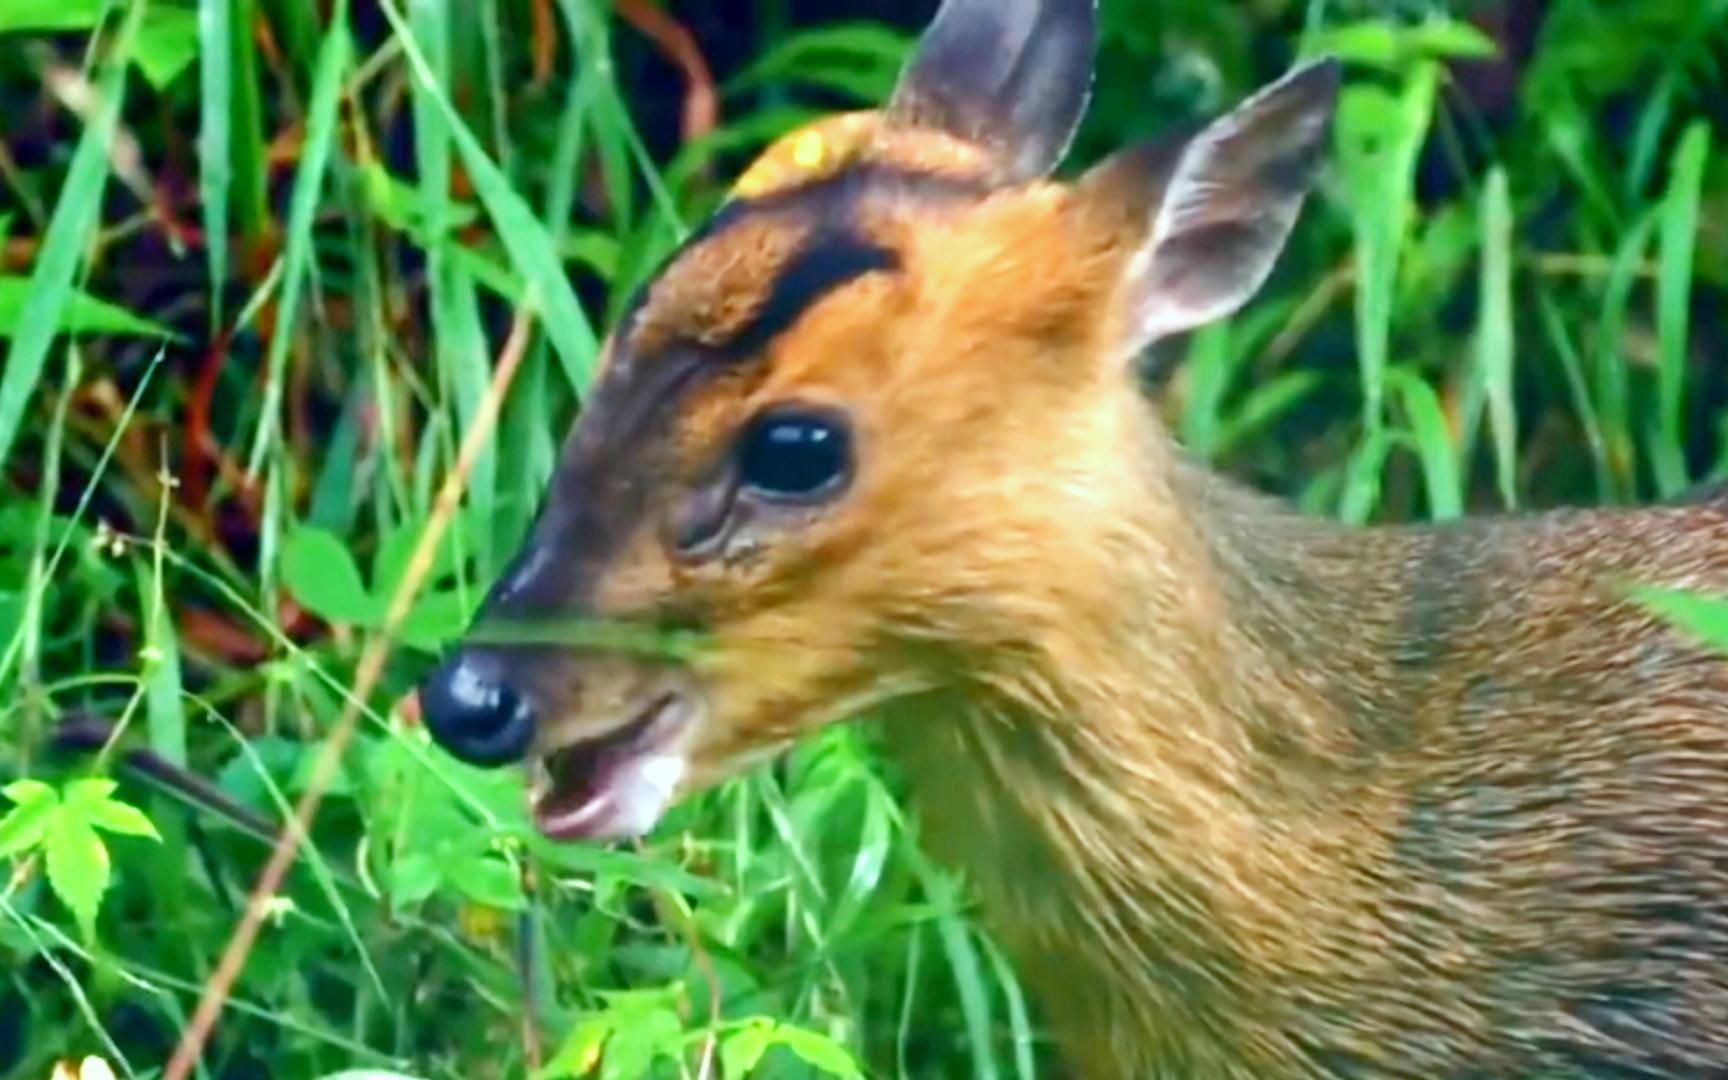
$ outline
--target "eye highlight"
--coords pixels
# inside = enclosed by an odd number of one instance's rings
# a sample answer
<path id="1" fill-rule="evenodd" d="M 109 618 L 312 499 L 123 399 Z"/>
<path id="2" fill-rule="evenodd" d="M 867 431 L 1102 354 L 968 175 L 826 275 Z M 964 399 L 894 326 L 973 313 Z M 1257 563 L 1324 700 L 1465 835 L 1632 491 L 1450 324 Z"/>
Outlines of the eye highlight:
<path id="1" fill-rule="evenodd" d="M 851 432 L 844 418 L 831 411 L 801 406 L 784 406 L 761 413 L 744 429 L 737 447 L 739 478 L 745 489 L 756 495 L 780 501 L 810 501 L 834 494 L 850 474 L 852 459 Z"/>

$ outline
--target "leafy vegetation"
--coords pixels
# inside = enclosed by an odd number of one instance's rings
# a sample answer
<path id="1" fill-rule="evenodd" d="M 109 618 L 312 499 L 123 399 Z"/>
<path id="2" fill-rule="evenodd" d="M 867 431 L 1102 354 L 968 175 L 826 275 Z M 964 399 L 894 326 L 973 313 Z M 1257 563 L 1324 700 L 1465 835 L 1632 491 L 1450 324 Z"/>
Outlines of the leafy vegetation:
<path id="1" fill-rule="evenodd" d="M 407 691 L 524 532 L 617 307 L 768 139 L 821 112 L 879 102 L 932 4 L 547 0 L 0 0 L 0 792 L 0 1077 L 159 1075 L 202 1000 L 227 995 L 198 1076 L 645 1076 L 1036 1076 L 1047 1062 L 1038 1026 L 1004 957 L 972 923 L 963 885 L 924 861 L 863 725 L 830 731 L 775 765 L 679 808 L 649 842 L 611 850 L 548 845 L 526 823 L 518 777 L 466 769 L 435 750 L 416 726 Z M 1148 375 L 1175 431 L 1194 452 L 1318 512 L 1363 522 L 1663 496 L 1728 475 L 1728 204 L 1728 0 L 1505 0 L 1448 6 L 1426 0 L 1107 0 L 1098 90 L 1073 166 L 1181 119 L 1215 113 L 1307 53 L 1334 50 L 1350 65 L 1327 181 L 1260 302 L 1152 360 Z M 272 845 L 298 802 L 319 799 L 297 860 Z M 1699 631 L 1724 637 L 1720 609 L 1650 596 Z M 224 953 L 249 910 L 255 932 L 231 986 Z M 208 780 L 190 799 L 175 769 Z M 280 884 L 248 901 L 271 866 Z"/>

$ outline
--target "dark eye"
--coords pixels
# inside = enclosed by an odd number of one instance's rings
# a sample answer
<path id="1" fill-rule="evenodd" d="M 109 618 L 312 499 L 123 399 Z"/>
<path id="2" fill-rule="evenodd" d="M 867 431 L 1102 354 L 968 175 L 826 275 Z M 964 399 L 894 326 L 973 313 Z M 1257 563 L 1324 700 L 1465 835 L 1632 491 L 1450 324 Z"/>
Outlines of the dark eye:
<path id="1" fill-rule="evenodd" d="M 740 479 L 745 487 L 758 494 L 773 498 L 800 500 L 827 494 L 843 482 L 851 465 L 850 433 L 842 417 L 816 410 L 786 408 L 762 414 L 744 431 L 739 448 Z"/>

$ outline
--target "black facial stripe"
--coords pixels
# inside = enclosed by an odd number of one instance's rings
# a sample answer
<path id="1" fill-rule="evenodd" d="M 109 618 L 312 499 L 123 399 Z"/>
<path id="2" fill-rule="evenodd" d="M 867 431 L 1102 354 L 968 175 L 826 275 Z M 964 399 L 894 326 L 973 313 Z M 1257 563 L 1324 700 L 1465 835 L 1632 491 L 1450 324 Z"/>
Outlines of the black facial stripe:
<path id="1" fill-rule="evenodd" d="M 627 341 L 655 280 L 684 254 L 723 233 L 740 222 L 761 214 L 792 213 L 813 223 L 823 234 L 845 230 L 860 197 L 869 190 L 892 190 L 913 198 L 931 199 L 982 198 L 994 187 L 982 178 L 961 177 L 866 162 L 812 182 L 747 198 L 736 198 L 728 202 L 668 254 L 653 275 L 635 289 L 622 311 L 614 332 L 619 341 Z"/>
<path id="2" fill-rule="evenodd" d="M 898 269 L 900 260 L 893 251 L 846 230 L 820 227 L 806 239 L 802 249 L 781 267 L 761 308 L 720 350 L 729 358 L 740 359 L 753 355 L 791 327 L 811 306 L 836 289 L 872 271 Z"/>

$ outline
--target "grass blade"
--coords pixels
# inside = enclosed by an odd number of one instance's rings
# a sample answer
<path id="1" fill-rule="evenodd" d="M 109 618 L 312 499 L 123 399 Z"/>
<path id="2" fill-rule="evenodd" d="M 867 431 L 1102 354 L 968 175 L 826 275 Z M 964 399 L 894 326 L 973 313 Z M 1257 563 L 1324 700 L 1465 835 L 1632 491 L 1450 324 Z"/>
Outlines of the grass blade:
<path id="1" fill-rule="evenodd" d="M 1462 490 L 1457 449 L 1438 396 L 1430 384 L 1401 366 L 1388 372 L 1388 384 L 1397 394 L 1410 427 L 1410 440 L 1423 468 L 1430 513 L 1433 518 L 1442 520 L 1459 518 L 1463 513 Z"/>
<path id="2" fill-rule="evenodd" d="M 401 44 L 415 80 L 439 110 L 474 183 L 475 191 L 494 223 L 498 235 L 541 308 L 545 331 L 559 356 L 574 392 L 583 393 L 591 376 L 600 342 L 571 288 L 553 240 L 529 204 L 515 190 L 508 177 L 487 155 L 438 84 L 437 79 L 394 4 L 386 0 L 380 5 Z"/>
<path id="3" fill-rule="evenodd" d="M 210 279 L 211 329 L 219 329 L 223 322 L 224 283 L 227 275 L 229 199 L 232 176 L 232 124 L 235 111 L 232 0 L 201 0 L 198 15 L 200 63 L 200 127 L 198 149 L 203 216 Z"/>
<path id="4" fill-rule="evenodd" d="M 284 395 L 288 352 L 296 331 L 300 298 L 313 265 L 313 232 L 328 164 L 334 147 L 343 80 L 350 66 L 352 43 L 348 32 L 348 0 L 337 0 L 319 53 L 302 154 L 296 172 L 288 219 L 282 286 L 277 316 L 269 346 L 264 407 L 247 467 L 248 478 L 256 477 L 275 437 Z"/>
<path id="5" fill-rule="evenodd" d="M 1711 142 L 1708 122 L 1701 119 L 1688 126 L 1675 155 L 1670 185 L 1661 209 L 1657 288 L 1659 435 L 1652 452 L 1663 496 L 1676 493 L 1687 485 L 1684 449 L 1683 397 L 1687 368 L 1690 306 L 1693 289 L 1693 271 L 1704 175 Z"/>
<path id="6" fill-rule="evenodd" d="M 1475 343 L 1477 374 L 1486 392 L 1497 483 L 1502 502 L 1509 509 L 1517 506 L 1517 419 L 1513 399 L 1514 335 L 1512 304 L 1512 211 L 1505 169 L 1497 167 L 1490 172 L 1482 201 L 1480 304 Z"/>
<path id="7" fill-rule="evenodd" d="M 115 37 L 89 120 L 81 135 L 39 253 L 13 339 L 0 373 L 0 469 L 4 466 L 19 433 L 26 407 L 38 382 L 70 298 L 86 245 L 99 219 L 110 166 L 109 149 L 113 141 L 123 103 L 131 48 L 148 4 L 140 2 L 133 7 Z"/>

